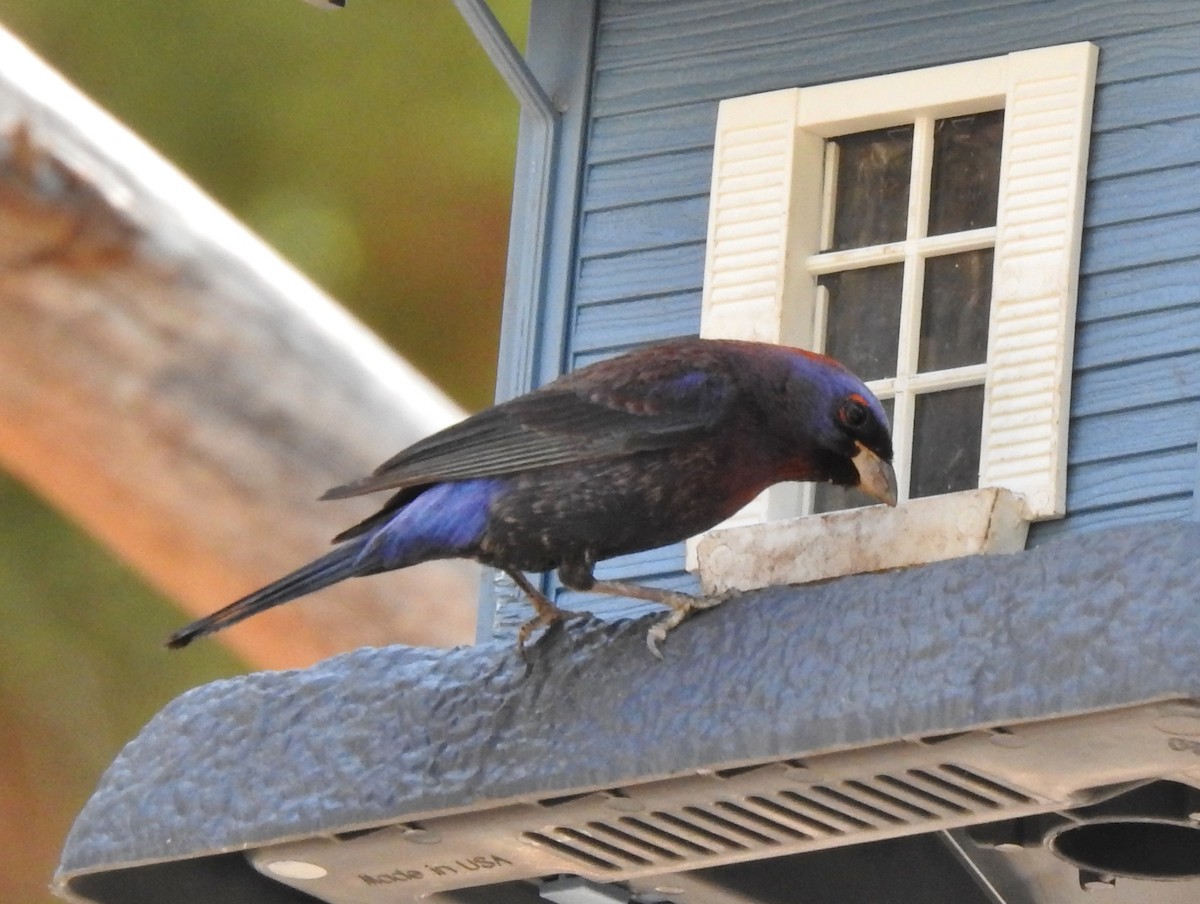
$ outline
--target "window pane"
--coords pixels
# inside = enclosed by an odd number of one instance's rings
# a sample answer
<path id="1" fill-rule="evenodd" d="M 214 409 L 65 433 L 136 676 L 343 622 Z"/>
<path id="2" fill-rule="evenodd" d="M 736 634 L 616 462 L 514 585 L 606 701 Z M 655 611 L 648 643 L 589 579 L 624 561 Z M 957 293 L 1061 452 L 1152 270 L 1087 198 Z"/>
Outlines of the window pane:
<path id="1" fill-rule="evenodd" d="M 984 393 L 982 385 L 919 395 L 915 400 L 914 445 L 909 497 L 914 498 L 975 488 L 978 484 L 978 477 Z"/>
<path id="2" fill-rule="evenodd" d="M 813 512 L 816 513 L 849 509 L 878 504 L 878 501 L 853 488 L 846 488 L 826 483 L 821 483 L 814 486 Z M 883 399 L 881 403 L 891 424 L 893 419 L 894 399 Z"/>
<path id="3" fill-rule="evenodd" d="M 991 248 L 931 258 L 926 260 L 918 362 L 918 370 L 924 372 L 986 362 L 986 357 L 994 252 Z"/>
<path id="4" fill-rule="evenodd" d="M 839 150 L 832 250 L 867 246 L 905 239 L 912 157 L 913 126 L 909 125 L 854 134 L 833 139 Z"/>
<path id="5" fill-rule="evenodd" d="M 928 235 L 935 235 L 995 225 L 997 208 L 1004 111 L 1000 110 L 974 115 L 937 120 L 934 129 L 934 143 Z"/>
<path id="6" fill-rule="evenodd" d="M 902 263 L 880 267 L 866 268 L 821 276 L 819 282 L 828 289 L 829 296 L 824 352 L 839 360 L 865 381 L 894 376 L 896 371 L 903 270 Z"/>

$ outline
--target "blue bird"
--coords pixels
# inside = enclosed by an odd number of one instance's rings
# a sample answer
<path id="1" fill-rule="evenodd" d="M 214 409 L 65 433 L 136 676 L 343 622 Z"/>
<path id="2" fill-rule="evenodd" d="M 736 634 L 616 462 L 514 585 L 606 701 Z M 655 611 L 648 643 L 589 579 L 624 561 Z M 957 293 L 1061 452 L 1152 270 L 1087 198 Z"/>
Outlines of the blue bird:
<path id="1" fill-rule="evenodd" d="M 257 613 L 344 580 L 443 558 L 469 558 L 505 571 L 530 599 L 536 614 L 519 631 L 519 650 L 533 630 L 582 615 L 560 609 L 531 584 L 523 573 L 555 570 L 566 587 L 651 601 L 672 611 L 650 630 L 647 641 L 652 651 L 690 612 L 719 602 L 629 583 L 595 580 L 597 561 L 681 541 L 726 519 L 771 484 L 787 480 L 818 481 L 856 487 L 884 503 L 895 505 L 896 488 L 887 418 L 876 398 L 857 377 L 833 359 L 799 349 L 759 343 L 689 338 L 661 343 L 577 370 L 535 391 L 480 412 L 405 449 L 363 479 L 330 490 L 321 498 L 338 499 L 386 490 L 395 491 L 378 512 L 335 537 L 336 546 L 324 556 L 173 634 L 166 643 L 175 649 Z"/>

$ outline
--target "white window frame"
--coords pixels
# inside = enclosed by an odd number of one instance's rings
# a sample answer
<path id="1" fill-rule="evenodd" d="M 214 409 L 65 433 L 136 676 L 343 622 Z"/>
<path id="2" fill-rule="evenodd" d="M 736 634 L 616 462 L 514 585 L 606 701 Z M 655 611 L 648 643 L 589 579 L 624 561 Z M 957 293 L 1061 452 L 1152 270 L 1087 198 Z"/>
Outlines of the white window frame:
<path id="1" fill-rule="evenodd" d="M 701 325 L 703 337 L 750 339 L 817 349 L 823 308 L 816 277 L 866 255 L 874 262 L 914 260 L 930 253 L 992 246 L 995 250 L 986 371 L 979 489 L 909 502 L 925 513 L 970 509 L 999 499 L 1017 533 L 988 547 L 997 534 L 987 524 L 963 546 L 934 538 L 931 549 L 907 551 L 898 560 L 869 563 L 878 568 L 949 557 L 988 548 L 1020 548 L 1028 521 L 1061 517 L 1066 509 L 1066 449 L 1079 251 L 1097 50 L 1091 43 L 1077 43 L 895 74 L 728 99 L 720 104 L 716 133 Z M 828 219 L 827 138 L 911 123 L 916 123 L 911 221 L 906 239 L 867 249 L 822 253 L 822 223 Z M 932 121 L 1002 108 L 1005 116 L 996 227 L 945 236 L 925 237 Z M 713 534 L 725 544 L 736 541 L 726 528 L 768 522 L 803 511 L 804 497 L 795 485 L 779 485 L 763 494 Z M 801 522 L 854 519 L 856 536 L 895 516 L 876 508 L 800 518 Z M 701 548 L 721 545 L 694 541 L 689 547 L 689 567 L 698 568 L 708 589 L 729 586 L 706 573 Z M 832 530 L 827 524 L 804 530 L 817 537 Z M 899 434 L 897 446 L 907 451 L 910 437 Z M 833 576 L 821 568 L 802 579 Z M 911 279 L 920 280 L 921 267 L 910 267 Z M 846 565 L 834 571 L 869 570 Z"/>

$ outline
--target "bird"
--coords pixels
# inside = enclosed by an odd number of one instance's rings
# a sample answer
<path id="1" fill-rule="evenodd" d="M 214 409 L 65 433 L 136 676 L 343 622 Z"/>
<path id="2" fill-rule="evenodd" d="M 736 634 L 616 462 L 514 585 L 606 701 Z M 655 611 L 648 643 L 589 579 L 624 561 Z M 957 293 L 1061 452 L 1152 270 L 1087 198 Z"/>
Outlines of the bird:
<path id="1" fill-rule="evenodd" d="M 334 500 L 393 490 L 378 512 L 336 535 L 333 549 L 292 572 L 172 634 L 165 645 L 176 649 L 260 612 L 345 580 L 445 558 L 468 558 L 504 571 L 529 599 L 535 613 L 518 631 L 517 646 L 523 656 L 531 633 L 588 615 L 559 608 L 525 576 L 555 570 L 566 588 L 651 601 L 671 610 L 647 632 L 647 646 L 661 659 L 660 643 L 691 613 L 724 601 L 625 582 L 597 580 L 593 568 L 601 560 L 679 542 L 723 522 L 767 487 L 780 481 L 814 481 L 856 488 L 884 504 L 896 505 L 896 484 L 888 419 L 879 401 L 858 377 L 836 360 L 811 351 L 768 343 L 688 337 L 653 344 L 577 369 L 530 392 L 481 411 L 402 450 L 365 477 L 330 489 L 320 498 Z"/>

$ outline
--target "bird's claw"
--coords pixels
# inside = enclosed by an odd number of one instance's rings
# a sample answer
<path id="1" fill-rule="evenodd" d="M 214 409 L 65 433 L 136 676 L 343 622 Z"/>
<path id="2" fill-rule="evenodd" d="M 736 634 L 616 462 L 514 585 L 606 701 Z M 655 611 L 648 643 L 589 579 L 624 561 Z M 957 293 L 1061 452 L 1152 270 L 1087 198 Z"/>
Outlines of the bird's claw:
<path id="1" fill-rule="evenodd" d="M 668 633 L 678 626 L 694 612 L 702 611 L 713 608 L 727 601 L 732 596 L 731 592 L 703 597 L 695 597 L 684 594 L 673 594 L 671 598 L 665 601 L 672 611 L 648 630 L 646 641 L 650 652 L 660 660 L 665 659 L 658 645 L 665 642 Z"/>
<path id="2" fill-rule="evenodd" d="M 648 630 L 646 640 L 648 648 L 652 654 L 660 660 L 664 659 L 662 652 L 659 648 L 659 644 L 665 642 L 668 633 L 680 624 L 693 610 L 690 606 L 681 606 L 672 610 L 667 616 L 656 623 Z"/>
<path id="3" fill-rule="evenodd" d="M 547 627 L 547 635 L 560 625 L 571 620 L 591 617 L 591 612 L 566 610 L 559 607 L 520 572 L 512 570 L 505 570 L 508 575 L 518 587 L 526 594 L 535 611 L 534 617 L 525 622 L 519 629 L 516 642 L 518 653 L 526 665 L 527 674 L 532 666 L 527 650 L 526 643 L 530 635 L 539 628 Z"/>
<path id="4" fill-rule="evenodd" d="M 534 617 L 525 622 L 520 628 L 517 635 L 517 649 L 522 659 L 529 665 L 527 641 L 532 633 L 542 627 L 547 628 L 547 635 L 561 625 L 573 620 L 590 618 L 593 613 L 586 611 L 579 611 L 567 610 L 551 605 L 550 607 L 538 610 Z"/>

